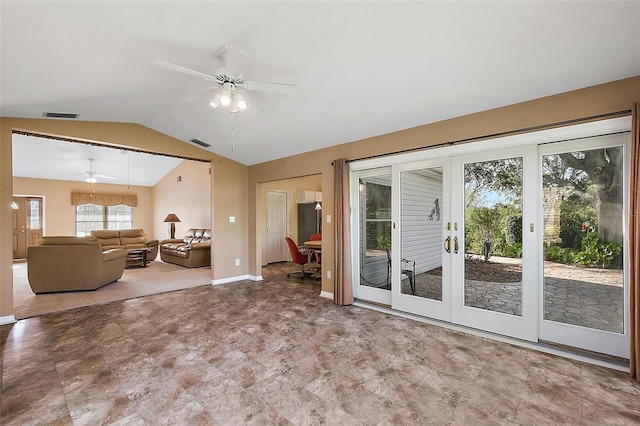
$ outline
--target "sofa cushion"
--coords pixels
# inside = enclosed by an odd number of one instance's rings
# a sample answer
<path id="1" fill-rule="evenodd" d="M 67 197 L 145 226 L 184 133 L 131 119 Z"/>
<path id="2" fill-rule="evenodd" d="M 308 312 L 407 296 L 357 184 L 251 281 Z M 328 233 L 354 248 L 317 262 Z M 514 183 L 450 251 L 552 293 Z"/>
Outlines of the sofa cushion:
<path id="1" fill-rule="evenodd" d="M 211 229 L 200 229 L 190 228 L 185 235 L 184 242 L 192 244 L 193 243 L 209 242 L 210 244 L 211 238 Z"/>
<path id="2" fill-rule="evenodd" d="M 98 244 L 97 238 L 92 236 L 83 237 L 67 236 L 45 236 L 40 240 L 39 245 L 94 245 Z"/>
<path id="3" fill-rule="evenodd" d="M 104 248 L 111 246 L 118 247 L 122 245 L 120 240 L 119 231 L 117 230 L 91 230 L 91 235 L 97 238 L 100 243 Z"/>
<path id="4" fill-rule="evenodd" d="M 119 231 L 120 239 L 120 244 L 128 246 L 132 244 L 146 244 L 146 235 L 142 229 L 125 229 Z"/>

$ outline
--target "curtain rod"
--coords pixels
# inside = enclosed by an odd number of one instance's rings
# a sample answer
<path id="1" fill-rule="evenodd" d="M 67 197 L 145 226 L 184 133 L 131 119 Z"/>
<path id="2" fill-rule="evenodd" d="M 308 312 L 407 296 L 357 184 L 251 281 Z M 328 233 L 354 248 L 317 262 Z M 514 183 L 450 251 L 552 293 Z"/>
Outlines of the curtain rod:
<path id="1" fill-rule="evenodd" d="M 206 160 L 182 156 L 146 151 L 138 149 L 126 147 L 120 147 L 94 142 L 87 141 L 66 137 L 54 136 L 32 132 L 17 130 L 13 130 L 12 133 L 21 135 L 54 140 L 64 142 L 76 143 L 104 148 L 113 149 L 121 151 L 126 151 L 158 156 L 162 156 L 186 160 L 201 162 L 210 163 L 210 160 Z"/>
<path id="2" fill-rule="evenodd" d="M 553 123 L 534 126 L 500 132 L 484 135 L 444 142 L 433 145 L 411 148 L 363 157 L 347 160 L 347 163 L 364 160 L 399 154 L 425 150 L 446 146 L 452 146 L 460 143 L 477 141 L 518 134 L 526 133 L 538 130 L 543 130 L 558 127 L 586 122 L 595 121 L 601 119 L 625 116 L 631 114 L 631 109 L 619 111 L 557 122 Z"/>

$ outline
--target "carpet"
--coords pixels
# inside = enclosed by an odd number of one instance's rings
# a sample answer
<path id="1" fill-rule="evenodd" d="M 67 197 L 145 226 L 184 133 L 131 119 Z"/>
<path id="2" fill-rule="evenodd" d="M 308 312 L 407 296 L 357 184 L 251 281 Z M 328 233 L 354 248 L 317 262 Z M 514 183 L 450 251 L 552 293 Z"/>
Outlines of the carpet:
<path id="1" fill-rule="evenodd" d="M 49 313 L 120 300 L 130 299 L 144 296 L 211 284 L 212 275 L 210 267 L 189 269 L 181 266 L 154 260 L 145 268 L 127 268 L 120 280 L 92 291 L 62 292 L 36 295 L 32 291 L 27 280 L 27 262 L 14 262 L 13 267 L 13 277 L 14 287 L 13 296 L 14 316 L 18 319 L 22 319 Z"/>

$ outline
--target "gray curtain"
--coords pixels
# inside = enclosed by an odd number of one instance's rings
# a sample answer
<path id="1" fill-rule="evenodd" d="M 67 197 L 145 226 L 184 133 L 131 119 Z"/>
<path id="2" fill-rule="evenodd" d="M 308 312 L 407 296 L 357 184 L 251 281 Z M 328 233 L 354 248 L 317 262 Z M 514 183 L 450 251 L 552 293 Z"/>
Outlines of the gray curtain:
<path id="1" fill-rule="evenodd" d="M 333 162 L 334 166 L 334 217 L 335 267 L 334 303 L 341 305 L 349 305 L 353 303 L 353 292 L 351 278 L 351 253 L 350 224 L 351 216 L 349 189 L 349 178 L 348 167 L 346 159 L 338 159 Z"/>

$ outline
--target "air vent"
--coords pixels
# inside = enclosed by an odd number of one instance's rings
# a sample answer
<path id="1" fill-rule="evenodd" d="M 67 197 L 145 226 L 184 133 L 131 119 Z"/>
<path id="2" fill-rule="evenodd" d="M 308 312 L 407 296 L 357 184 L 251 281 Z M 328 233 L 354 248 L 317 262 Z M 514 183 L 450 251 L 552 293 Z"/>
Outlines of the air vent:
<path id="1" fill-rule="evenodd" d="M 195 138 L 190 141 L 194 143 L 205 148 L 207 148 L 211 146 L 211 145 L 205 142 Z"/>
<path id="2" fill-rule="evenodd" d="M 71 113 L 51 112 L 45 112 L 44 111 L 43 116 L 47 118 L 60 118 L 71 119 L 75 119 L 80 115 L 76 113 Z"/>

